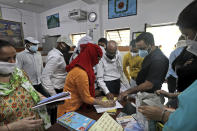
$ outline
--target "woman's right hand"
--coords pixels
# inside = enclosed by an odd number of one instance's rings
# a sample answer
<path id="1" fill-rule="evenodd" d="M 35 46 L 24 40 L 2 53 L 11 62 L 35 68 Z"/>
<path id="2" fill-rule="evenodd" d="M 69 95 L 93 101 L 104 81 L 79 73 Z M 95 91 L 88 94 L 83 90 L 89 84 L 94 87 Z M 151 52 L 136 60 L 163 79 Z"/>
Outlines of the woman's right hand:
<path id="1" fill-rule="evenodd" d="M 35 120 L 35 116 L 31 117 L 28 117 L 21 120 L 19 120 L 15 122 L 8 124 L 9 129 L 12 131 L 24 131 L 22 130 L 26 131 L 29 131 L 34 130 L 38 128 L 43 124 L 43 120 L 41 119 L 39 119 Z"/>
<path id="2" fill-rule="evenodd" d="M 171 97 L 171 93 L 169 93 L 163 90 L 157 90 L 156 93 L 158 95 L 164 95 L 166 97 L 170 98 Z"/>
<path id="3" fill-rule="evenodd" d="M 109 107 L 114 107 L 116 104 L 114 100 L 107 100 L 109 101 L 104 101 L 102 102 L 102 106 L 106 108 Z"/>

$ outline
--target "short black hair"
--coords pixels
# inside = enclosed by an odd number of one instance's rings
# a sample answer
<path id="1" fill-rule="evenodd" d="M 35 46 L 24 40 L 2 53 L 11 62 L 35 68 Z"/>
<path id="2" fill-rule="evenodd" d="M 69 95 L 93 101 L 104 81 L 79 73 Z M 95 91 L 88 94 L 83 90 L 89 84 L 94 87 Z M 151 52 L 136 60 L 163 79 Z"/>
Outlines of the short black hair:
<path id="1" fill-rule="evenodd" d="M 26 40 L 24 40 L 26 46 L 27 43 L 32 43 L 30 41 Z"/>
<path id="2" fill-rule="evenodd" d="M 152 34 L 148 32 L 144 32 L 140 34 L 136 39 L 136 43 L 142 40 L 144 41 L 146 45 L 155 45 L 154 38 Z"/>
<path id="3" fill-rule="evenodd" d="M 0 50 L 4 47 L 15 47 L 11 44 L 10 43 L 10 42 L 3 40 L 0 39 Z"/>
<path id="4" fill-rule="evenodd" d="M 105 44 L 107 46 L 108 41 L 107 40 L 106 38 L 101 38 L 98 40 L 98 44 L 100 42 Z"/>
<path id="5" fill-rule="evenodd" d="M 182 12 L 180 13 L 178 17 L 177 24 L 180 28 L 187 28 L 197 31 L 197 0 L 194 1 L 188 5 L 188 6 L 184 8 Z"/>
<path id="6" fill-rule="evenodd" d="M 135 45 L 136 41 L 135 39 L 131 41 L 130 42 L 130 46 L 135 47 L 136 47 L 136 43 Z"/>

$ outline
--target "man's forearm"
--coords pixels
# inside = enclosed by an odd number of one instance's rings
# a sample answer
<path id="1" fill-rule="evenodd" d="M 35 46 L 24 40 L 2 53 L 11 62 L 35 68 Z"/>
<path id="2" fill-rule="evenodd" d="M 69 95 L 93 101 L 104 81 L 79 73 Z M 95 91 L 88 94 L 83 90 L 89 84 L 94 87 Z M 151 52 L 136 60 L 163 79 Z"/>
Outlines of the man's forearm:
<path id="1" fill-rule="evenodd" d="M 142 91 L 142 92 L 145 91 L 149 90 L 153 88 L 153 84 L 151 82 L 147 82 L 147 81 L 143 83 L 136 87 L 130 89 L 126 91 L 128 94 L 132 94 Z"/>

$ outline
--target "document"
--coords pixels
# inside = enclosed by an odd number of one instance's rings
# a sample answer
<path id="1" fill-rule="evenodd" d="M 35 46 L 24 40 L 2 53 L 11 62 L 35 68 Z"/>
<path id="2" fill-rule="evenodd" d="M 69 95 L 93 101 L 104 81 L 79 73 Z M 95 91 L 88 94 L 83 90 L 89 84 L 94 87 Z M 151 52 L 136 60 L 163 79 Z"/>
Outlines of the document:
<path id="1" fill-rule="evenodd" d="M 123 130 L 122 126 L 115 121 L 109 114 L 105 112 L 99 119 L 89 130 L 90 131 L 123 131 Z"/>
<path id="2" fill-rule="evenodd" d="M 98 114 L 99 113 L 106 112 L 107 111 L 120 108 L 124 108 L 123 107 L 118 101 L 116 101 L 116 105 L 114 107 L 110 107 L 106 108 L 101 106 L 102 105 L 94 105 L 95 108 Z"/>
<path id="3" fill-rule="evenodd" d="M 40 101 L 36 106 L 32 107 L 32 109 L 34 109 L 42 106 L 45 105 L 56 102 L 63 101 L 67 99 L 70 99 L 71 97 L 71 96 L 70 92 L 64 92 L 57 94 L 48 98 L 46 98 Z"/>

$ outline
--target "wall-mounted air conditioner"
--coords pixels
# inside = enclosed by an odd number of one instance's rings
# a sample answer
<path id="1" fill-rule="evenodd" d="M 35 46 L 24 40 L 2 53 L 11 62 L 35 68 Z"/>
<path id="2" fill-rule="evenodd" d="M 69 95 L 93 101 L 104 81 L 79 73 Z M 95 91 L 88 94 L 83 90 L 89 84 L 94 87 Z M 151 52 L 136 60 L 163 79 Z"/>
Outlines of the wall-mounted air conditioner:
<path id="1" fill-rule="evenodd" d="M 100 0 L 81 0 L 88 4 L 94 4 L 98 1 Z"/>
<path id="2" fill-rule="evenodd" d="M 70 19 L 77 20 L 78 21 L 83 20 L 87 20 L 87 12 L 79 9 L 75 9 L 71 11 L 70 10 L 68 15 Z"/>

